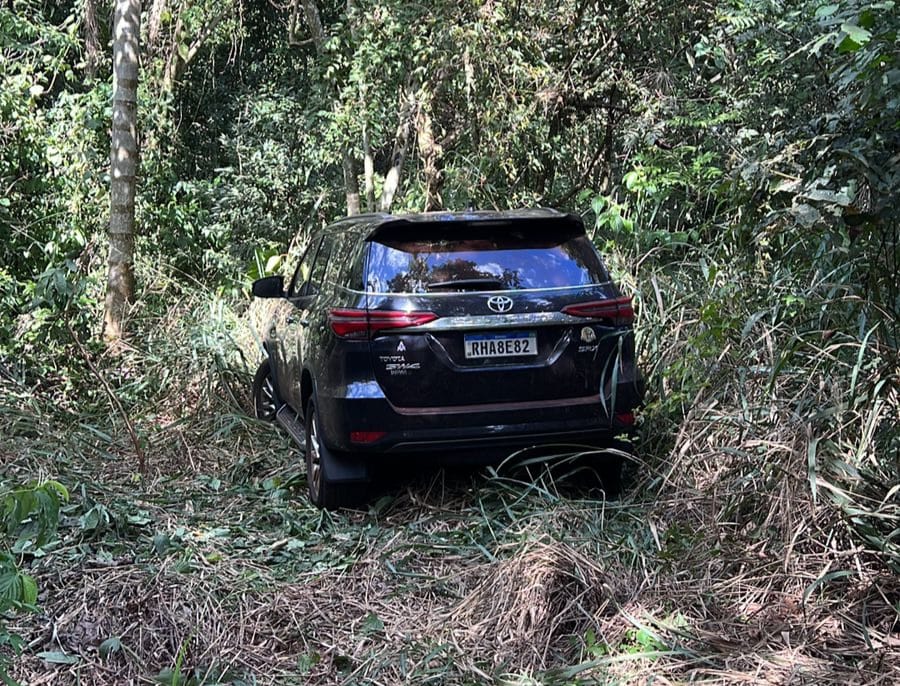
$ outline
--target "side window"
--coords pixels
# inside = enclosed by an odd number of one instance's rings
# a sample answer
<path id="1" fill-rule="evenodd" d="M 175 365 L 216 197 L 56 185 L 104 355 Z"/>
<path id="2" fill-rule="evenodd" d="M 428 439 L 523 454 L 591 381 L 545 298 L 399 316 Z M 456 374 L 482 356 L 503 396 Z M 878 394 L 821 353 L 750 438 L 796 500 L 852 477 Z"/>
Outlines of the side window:
<path id="1" fill-rule="evenodd" d="M 288 291 L 288 297 L 298 297 L 304 294 L 304 287 L 309 279 L 313 263 L 317 248 L 320 241 L 314 238 L 308 246 L 299 263 L 290 283 Z"/>
<path id="2" fill-rule="evenodd" d="M 361 270 L 356 268 L 360 261 L 359 256 L 362 247 L 357 239 L 351 235 L 336 235 L 334 246 L 331 256 L 330 264 L 325 274 L 325 283 L 330 286 L 335 286 L 361 290 Z"/>
<path id="3" fill-rule="evenodd" d="M 321 246 L 318 251 L 309 279 L 309 283 L 305 295 L 315 295 L 321 290 L 325 274 L 334 244 L 334 236 L 326 236 L 323 240 Z"/>
<path id="4" fill-rule="evenodd" d="M 353 290 L 361 291 L 364 290 L 363 275 L 365 261 L 370 243 L 366 242 L 362 242 L 355 245 L 349 254 L 346 263 L 343 285 Z"/>
<path id="5" fill-rule="evenodd" d="M 332 287 L 338 284 L 341 273 L 345 265 L 345 259 L 343 245 L 335 238 L 330 260 L 324 275 L 324 285 L 328 287 Z"/>

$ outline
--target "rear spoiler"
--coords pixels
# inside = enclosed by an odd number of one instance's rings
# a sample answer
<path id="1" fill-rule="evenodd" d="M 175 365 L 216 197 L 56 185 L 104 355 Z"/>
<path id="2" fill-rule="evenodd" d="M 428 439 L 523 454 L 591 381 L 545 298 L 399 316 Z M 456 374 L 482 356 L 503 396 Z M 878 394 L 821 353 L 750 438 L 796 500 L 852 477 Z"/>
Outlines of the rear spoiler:
<path id="1" fill-rule="evenodd" d="M 523 209 L 504 212 L 440 212 L 411 215 L 379 215 L 370 225 L 365 240 L 370 241 L 387 238 L 395 239 L 400 238 L 421 239 L 434 230 L 451 235 L 464 232 L 469 234 L 506 228 L 521 230 L 540 230 L 556 236 L 567 234 L 572 237 L 585 235 L 584 223 L 580 216 L 548 209 Z"/>

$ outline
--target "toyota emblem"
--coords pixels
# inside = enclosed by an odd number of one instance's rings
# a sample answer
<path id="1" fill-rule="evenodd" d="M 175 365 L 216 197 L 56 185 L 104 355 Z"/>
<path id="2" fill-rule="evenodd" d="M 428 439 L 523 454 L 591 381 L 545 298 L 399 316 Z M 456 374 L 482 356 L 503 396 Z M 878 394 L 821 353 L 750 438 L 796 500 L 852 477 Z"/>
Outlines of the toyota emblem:
<path id="1" fill-rule="evenodd" d="M 488 297 L 487 304 L 489 309 L 497 313 L 505 313 L 512 309 L 513 301 L 510 297 L 499 295 Z"/>

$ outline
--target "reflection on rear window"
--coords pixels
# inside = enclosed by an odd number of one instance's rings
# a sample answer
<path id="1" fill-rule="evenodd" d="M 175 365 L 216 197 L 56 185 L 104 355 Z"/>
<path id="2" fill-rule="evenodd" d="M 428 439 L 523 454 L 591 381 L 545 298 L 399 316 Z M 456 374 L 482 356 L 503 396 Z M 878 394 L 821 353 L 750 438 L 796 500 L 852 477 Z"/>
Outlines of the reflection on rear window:
<path id="1" fill-rule="evenodd" d="M 381 240 L 372 244 L 368 262 L 367 289 L 371 292 L 415 293 L 480 290 L 508 290 L 573 286 L 606 282 L 609 278 L 593 245 L 583 236 L 550 239 L 518 234 L 506 234 L 497 236 L 443 238 L 438 240 Z"/>

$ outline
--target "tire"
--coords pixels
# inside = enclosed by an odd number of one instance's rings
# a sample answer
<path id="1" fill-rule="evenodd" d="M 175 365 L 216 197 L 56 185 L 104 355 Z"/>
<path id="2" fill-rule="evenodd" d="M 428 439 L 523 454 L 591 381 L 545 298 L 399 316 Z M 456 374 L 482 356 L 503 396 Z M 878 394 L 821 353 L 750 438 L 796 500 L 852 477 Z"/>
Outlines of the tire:
<path id="1" fill-rule="evenodd" d="M 608 452 L 601 456 L 602 462 L 596 468 L 606 495 L 608 499 L 617 499 L 623 492 L 626 480 L 623 474 L 626 464 L 633 466 L 631 459 L 637 457 L 635 446 L 630 437 L 625 439 L 621 438 L 614 439 L 610 446 L 615 452 Z"/>
<path id="2" fill-rule="evenodd" d="M 259 419 L 264 421 L 273 422 L 281 405 L 275 385 L 270 363 L 268 359 L 261 363 L 254 376 L 252 387 L 252 393 L 255 416 Z"/>
<path id="3" fill-rule="evenodd" d="M 603 461 L 595 466 L 595 470 L 598 476 L 607 499 L 617 499 L 621 493 L 623 480 L 622 476 L 624 460 L 623 456 L 606 454 L 599 458 Z"/>
<path id="4" fill-rule="evenodd" d="M 321 434 L 317 411 L 314 402 L 310 400 L 306 414 L 306 460 L 308 492 L 310 502 L 317 507 L 331 510 L 339 508 L 342 504 L 340 486 L 331 479 L 329 472 L 333 470 L 335 457 L 321 439 Z"/>
<path id="5" fill-rule="evenodd" d="M 322 438 L 319 415 L 313 398 L 308 404 L 306 415 L 306 460 L 308 492 L 310 502 L 317 507 L 331 510 L 363 504 L 369 499 L 371 482 L 367 468 L 359 458 L 351 453 L 336 453 L 327 447 Z"/>

